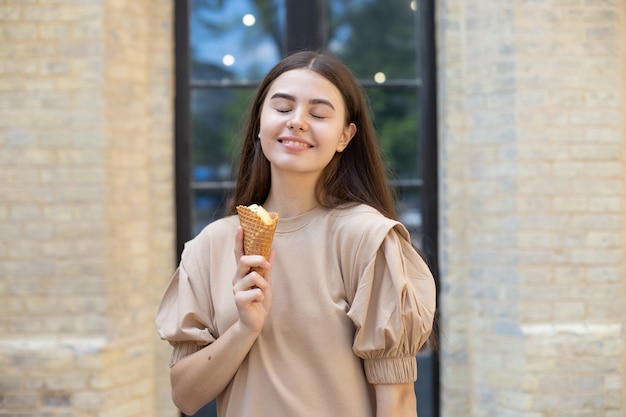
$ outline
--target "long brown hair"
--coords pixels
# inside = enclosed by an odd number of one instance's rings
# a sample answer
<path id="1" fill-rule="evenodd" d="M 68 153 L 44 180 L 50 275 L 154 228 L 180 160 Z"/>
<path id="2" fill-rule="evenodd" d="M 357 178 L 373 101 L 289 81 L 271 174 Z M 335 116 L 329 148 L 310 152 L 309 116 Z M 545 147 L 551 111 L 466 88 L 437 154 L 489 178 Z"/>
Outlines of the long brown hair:
<path id="1" fill-rule="evenodd" d="M 262 107 L 268 91 L 274 80 L 287 71 L 303 68 L 309 69 L 325 77 L 339 90 L 345 103 L 346 113 L 345 125 L 354 123 L 357 129 L 354 137 L 343 152 L 337 152 L 322 172 L 316 184 L 316 194 L 319 204 L 324 207 L 333 208 L 349 203 L 362 203 L 373 207 L 389 218 L 397 219 L 392 193 L 387 182 L 387 175 L 370 115 L 370 111 L 365 93 L 348 67 L 336 58 L 325 52 L 301 51 L 286 57 L 268 72 L 258 89 L 250 110 L 247 128 L 244 139 L 234 194 L 228 212 L 234 215 L 237 205 L 261 204 L 267 199 L 271 184 L 270 164 L 264 155 L 258 137 Z"/>

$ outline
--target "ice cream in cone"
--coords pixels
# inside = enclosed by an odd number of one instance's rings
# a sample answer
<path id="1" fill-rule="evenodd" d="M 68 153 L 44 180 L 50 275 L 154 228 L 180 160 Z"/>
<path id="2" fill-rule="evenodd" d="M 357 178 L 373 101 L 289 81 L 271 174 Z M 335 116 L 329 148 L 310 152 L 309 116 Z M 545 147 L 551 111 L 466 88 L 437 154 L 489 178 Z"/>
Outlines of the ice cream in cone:
<path id="1" fill-rule="evenodd" d="M 277 212 L 267 212 L 264 208 L 259 205 L 254 204 L 249 206 L 240 205 L 236 207 L 239 215 L 239 220 L 244 232 L 244 253 L 247 255 L 261 255 L 268 259 L 270 253 L 274 235 L 279 216 Z M 262 275 L 265 269 L 259 268 L 254 268 L 255 271 Z"/>

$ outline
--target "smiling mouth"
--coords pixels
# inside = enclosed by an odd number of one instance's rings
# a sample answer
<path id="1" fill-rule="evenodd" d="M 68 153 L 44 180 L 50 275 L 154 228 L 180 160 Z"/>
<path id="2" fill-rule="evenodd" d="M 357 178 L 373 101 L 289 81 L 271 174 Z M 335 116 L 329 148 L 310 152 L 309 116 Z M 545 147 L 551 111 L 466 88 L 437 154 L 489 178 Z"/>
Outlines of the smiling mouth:
<path id="1" fill-rule="evenodd" d="M 299 141 L 290 140 L 286 139 L 280 139 L 279 142 L 286 145 L 304 148 L 311 148 L 312 146 L 306 143 Z"/>

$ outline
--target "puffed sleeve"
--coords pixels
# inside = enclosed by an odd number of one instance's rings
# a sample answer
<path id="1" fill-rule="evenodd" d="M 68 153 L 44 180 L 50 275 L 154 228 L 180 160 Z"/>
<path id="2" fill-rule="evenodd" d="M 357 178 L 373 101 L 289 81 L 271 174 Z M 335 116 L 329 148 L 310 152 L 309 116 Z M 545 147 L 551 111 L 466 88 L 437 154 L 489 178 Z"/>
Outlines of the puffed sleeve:
<path id="1" fill-rule="evenodd" d="M 427 265 L 410 243 L 408 233 L 400 224 L 388 230 L 375 254 L 355 268 L 359 275 L 353 301 L 348 313 L 356 328 L 353 349 L 356 355 L 364 359 L 364 366 L 368 382 L 375 384 L 408 383 L 416 381 L 417 375 L 417 365 L 415 355 L 427 340 L 432 330 L 436 300 L 436 293 L 434 279 Z"/>
<path id="2" fill-rule="evenodd" d="M 206 268 L 202 268 L 197 259 L 198 245 L 192 241 L 187 243 L 179 266 L 173 275 L 165 291 L 156 316 L 156 324 L 158 333 L 161 339 L 167 340 L 173 347 L 170 363 L 171 367 L 180 359 L 197 351 L 216 340 L 216 333 L 212 318 L 213 307 L 210 301 L 208 281 L 204 276 Z"/>

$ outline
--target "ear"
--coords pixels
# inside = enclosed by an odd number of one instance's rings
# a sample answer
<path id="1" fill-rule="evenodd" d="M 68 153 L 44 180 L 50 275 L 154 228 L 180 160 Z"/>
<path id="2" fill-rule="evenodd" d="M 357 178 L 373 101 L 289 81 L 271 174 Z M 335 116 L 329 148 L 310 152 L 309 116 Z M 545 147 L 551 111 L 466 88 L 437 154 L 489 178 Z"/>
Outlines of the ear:
<path id="1" fill-rule="evenodd" d="M 349 125 L 345 127 L 343 131 L 336 150 L 338 152 L 342 152 L 348 145 L 356 133 L 357 129 L 356 125 L 354 123 L 350 123 Z"/>

